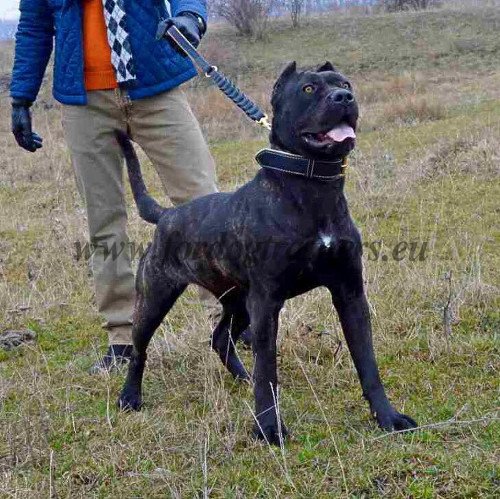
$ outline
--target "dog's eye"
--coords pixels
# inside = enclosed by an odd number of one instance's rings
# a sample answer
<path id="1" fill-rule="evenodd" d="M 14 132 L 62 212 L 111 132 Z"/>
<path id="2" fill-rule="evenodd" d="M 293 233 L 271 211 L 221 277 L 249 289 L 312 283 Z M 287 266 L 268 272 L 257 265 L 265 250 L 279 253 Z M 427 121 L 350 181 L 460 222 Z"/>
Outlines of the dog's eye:
<path id="1" fill-rule="evenodd" d="M 351 87 L 351 85 L 347 82 L 342 82 L 340 86 L 345 89 L 350 89 Z"/>
<path id="2" fill-rule="evenodd" d="M 310 94 L 314 92 L 314 86 L 312 85 L 306 85 L 303 87 L 303 91 L 308 94 Z"/>

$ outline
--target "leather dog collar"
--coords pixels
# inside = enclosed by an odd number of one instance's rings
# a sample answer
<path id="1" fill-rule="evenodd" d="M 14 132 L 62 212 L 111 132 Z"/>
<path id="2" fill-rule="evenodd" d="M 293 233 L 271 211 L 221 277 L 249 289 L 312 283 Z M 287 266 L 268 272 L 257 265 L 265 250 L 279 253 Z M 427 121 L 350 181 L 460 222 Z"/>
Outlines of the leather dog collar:
<path id="1" fill-rule="evenodd" d="M 347 157 L 338 159 L 331 161 L 324 161 L 308 159 L 301 156 L 282 151 L 267 148 L 259 151 L 256 156 L 256 160 L 261 167 L 279 171 L 286 173 L 301 176 L 310 179 L 316 179 L 326 181 L 333 181 L 344 177 L 348 165 L 347 161 Z"/>

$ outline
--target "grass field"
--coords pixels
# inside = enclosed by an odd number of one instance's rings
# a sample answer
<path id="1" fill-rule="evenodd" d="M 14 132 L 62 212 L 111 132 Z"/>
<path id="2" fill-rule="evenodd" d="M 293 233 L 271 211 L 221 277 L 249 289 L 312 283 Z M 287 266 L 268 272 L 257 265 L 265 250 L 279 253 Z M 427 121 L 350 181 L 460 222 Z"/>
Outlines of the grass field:
<path id="1" fill-rule="evenodd" d="M 351 209 L 366 242 L 380 242 L 388 260 L 365 257 L 367 288 L 372 312 L 376 349 L 383 378 L 393 403 L 425 427 L 413 434 L 383 434 L 370 418 L 329 297 L 322 289 L 288 302 L 281 318 L 280 349 L 281 410 L 293 436 L 283 449 L 270 448 L 249 438 L 253 403 L 251 389 L 233 382 L 209 347 L 210 321 L 192 291 L 183 296 L 164 322 L 153 343 L 145 381 L 145 410 L 138 414 L 121 414 L 114 408 L 123 373 L 96 377 L 86 373 L 107 342 L 93 305 L 92 284 L 85 260 L 76 261 L 74 242 L 86 240 L 84 211 L 76 193 L 69 157 L 63 141 L 58 107 L 50 96 L 50 76 L 34 108 L 35 128 L 45 138 L 44 148 L 33 155 L 19 151 L 10 135 L 7 92 L 12 46 L 0 45 L 0 330 L 28 327 L 37 333 L 37 342 L 7 352 L 0 349 L 0 497 L 391 497 L 496 497 L 500 496 L 499 351 L 499 252 L 500 48 L 500 13 L 498 9 L 462 9 L 388 15 L 323 17 L 306 20 L 299 31 L 291 31 L 283 20 L 275 24 L 268 40 L 244 43 L 223 27 L 207 37 L 204 50 L 251 95 L 267 108 L 270 87 L 281 66 L 291 58 L 306 66 L 330 59 L 354 80 L 362 112 L 359 140 L 346 186 Z M 203 78 L 186 88 L 216 158 L 221 189 L 230 190 L 251 178 L 257 170 L 252 155 L 266 143 L 264 135 L 239 115 Z M 395 260 L 390 253 L 400 241 L 427 245 L 426 258 Z M 138 216 L 128 191 L 131 239 L 147 242 L 152 231 Z M 144 159 L 147 183 L 158 198 L 164 198 L 152 168 Z M 242 352 L 248 366 L 252 355 Z"/>

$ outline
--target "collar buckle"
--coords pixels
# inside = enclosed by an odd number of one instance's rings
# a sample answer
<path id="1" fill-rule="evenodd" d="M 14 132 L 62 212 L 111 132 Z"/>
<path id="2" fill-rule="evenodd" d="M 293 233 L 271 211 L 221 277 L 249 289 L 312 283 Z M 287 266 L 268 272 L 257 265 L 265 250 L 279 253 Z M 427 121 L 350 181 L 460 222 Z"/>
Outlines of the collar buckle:
<path id="1" fill-rule="evenodd" d="M 348 158 L 346 155 L 342 160 L 341 171 L 340 176 L 345 177 L 346 175 L 347 170 L 349 167 L 349 163 Z"/>

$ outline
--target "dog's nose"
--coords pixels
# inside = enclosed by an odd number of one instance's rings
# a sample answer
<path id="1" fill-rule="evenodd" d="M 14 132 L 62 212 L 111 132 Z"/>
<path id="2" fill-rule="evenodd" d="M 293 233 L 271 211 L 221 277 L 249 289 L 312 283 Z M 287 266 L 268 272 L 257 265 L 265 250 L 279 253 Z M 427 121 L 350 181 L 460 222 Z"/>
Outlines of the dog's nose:
<path id="1" fill-rule="evenodd" d="M 354 98 L 353 93 L 346 89 L 339 89 L 334 91 L 329 95 L 329 99 L 333 101 L 334 103 L 339 104 L 346 105 L 346 106 L 351 104 L 354 102 Z"/>

